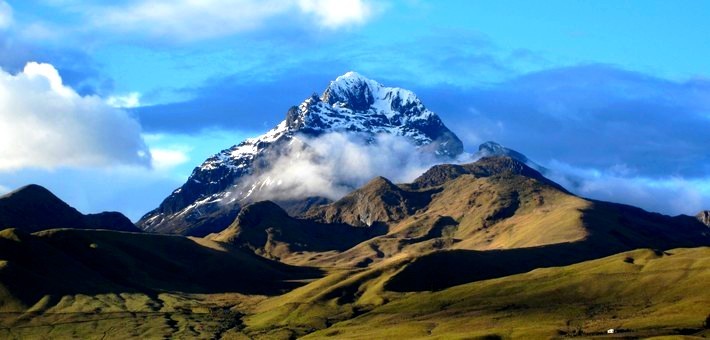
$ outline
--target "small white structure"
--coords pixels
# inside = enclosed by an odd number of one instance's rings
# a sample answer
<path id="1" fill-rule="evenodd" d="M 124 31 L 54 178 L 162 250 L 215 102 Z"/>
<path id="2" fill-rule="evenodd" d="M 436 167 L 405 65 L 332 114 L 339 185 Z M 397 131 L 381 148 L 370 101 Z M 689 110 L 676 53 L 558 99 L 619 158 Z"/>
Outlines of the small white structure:
<path id="1" fill-rule="evenodd" d="M 607 334 L 613 334 L 615 333 L 615 329 L 611 328 L 613 329 L 608 329 L 607 332 Z"/>

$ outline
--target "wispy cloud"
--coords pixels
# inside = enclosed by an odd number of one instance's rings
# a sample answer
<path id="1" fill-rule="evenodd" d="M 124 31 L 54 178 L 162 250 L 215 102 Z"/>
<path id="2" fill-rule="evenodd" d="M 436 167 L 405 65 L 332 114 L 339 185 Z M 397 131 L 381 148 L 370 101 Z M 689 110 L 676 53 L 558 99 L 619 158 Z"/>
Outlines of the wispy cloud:
<path id="1" fill-rule="evenodd" d="M 63 84 L 62 78 L 52 65 L 31 62 L 26 65 L 23 71 L 15 75 L 10 74 L 0 69 L 0 153 L 0 170 L 13 170 L 30 167 L 53 168 L 65 166 L 82 167 L 102 167 L 118 165 L 127 165 L 150 166 L 150 154 L 140 134 L 141 128 L 138 122 L 129 116 L 126 112 L 109 106 L 99 96 L 81 96 L 73 89 Z"/>
<path id="2" fill-rule="evenodd" d="M 298 7 L 302 12 L 315 15 L 316 23 L 320 26 L 331 29 L 336 29 L 345 26 L 365 23 L 373 14 L 376 9 L 382 9 L 382 6 L 375 8 L 374 4 L 367 1 L 359 0 L 298 0 Z"/>
<path id="3" fill-rule="evenodd" d="M 292 142 L 285 145 L 283 149 L 273 153 L 274 157 L 268 160 L 268 170 L 240 181 L 237 190 L 245 193 L 254 188 L 251 198 L 256 200 L 271 199 L 287 199 L 317 196 L 338 199 L 354 189 L 359 187 L 377 176 L 382 176 L 399 183 L 410 182 L 439 161 L 433 154 L 420 151 L 408 138 L 386 134 L 372 136 L 333 132 L 315 137 L 299 136 Z"/>
<path id="4" fill-rule="evenodd" d="M 179 149 L 170 149 L 154 148 L 150 150 L 151 152 L 153 163 L 152 163 L 154 168 L 159 171 L 167 171 L 172 169 L 180 165 L 187 163 L 190 159 L 188 155 L 189 150 Z"/>
<path id="5" fill-rule="evenodd" d="M 604 169 L 624 163 L 638 175 L 654 177 L 666 176 L 703 177 L 710 173 L 710 154 L 706 151 L 710 141 L 710 120 L 707 115 L 710 110 L 710 82 L 699 80 L 675 81 L 605 65 L 582 65 L 570 67 L 550 69 L 521 76 L 488 87 L 463 89 L 452 87 L 438 87 L 422 88 L 417 91 L 430 108 L 440 113 L 455 132 L 464 135 L 468 129 L 478 140 L 494 140 L 525 153 L 533 159 L 544 162 L 554 159 L 586 168 Z"/>
<path id="6" fill-rule="evenodd" d="M 0 30 L 3 30 L 11 26 L 13 22 L 13 11 L 10 5 L 5 1 L 0 0 Z"/>
<path id="7" fill-rule="evenodd" d="M 548 176 L 568 189 L 581 196 L 600 200 L 627 204 L 641 207 L 647 210 L 673 215 L 684 214 L 693 215 L 702 210 L 710 208 L 710 177 L 688 178 L 677 176 L 652 177 L 635 174 L 627 169 L 625 165 L 615 166 L 606 169 L 584 168 L 553 160 L 546 165 L 551 171 Z"/>
<path id="8" fill-rule="evenodd" d="M 140 106 L 141 104 L 140 102 L 141 94 L 137 92 L 131 92 L 124 95 L 117 95 L 111 96 L 106 100 L 107 104 L 113 107 L 118 108 L 135 108 Z"/>
<path id="9" fill-rule="evenodd" d="M 482 141 L 495 140 L 522 153 L 562 175 L 554 177 L 575 193 L 592 198 L 636 205 L 649 210 L 672 214 L 693 214 L 710 206 L 710 154 L 706 151 L 710 141 L 710 117 L 710 81 L 699 79 L 678 81 L 626 70 L 609 65 L 592 64 L 549 69 L 520 76 L 487 87 L 461 88 L 443 86 L 425 87 L 417 91 L 430 108 L 439 113 L 454 132 L 463 137 L 469 148 Z"/>
<path id="10" fill-rule="evenodd" d="M 183 0 L 174 1 L 162 0 L 141 0 L 108 5 L 80 6 L 72 7 L 85 15 L 92 26 L 109 31 L 129 33 L 174 41 L 192 41 L 222 37 L 257 30 L 273 24 L 282 25 L 289 22 L 318 28 L 335 29 L 366 23 L 376 12 L 377 7 L 368 0 L 208 0 L 201 1 Z M 283 20 L 276 21 L 277 17 Z"/>

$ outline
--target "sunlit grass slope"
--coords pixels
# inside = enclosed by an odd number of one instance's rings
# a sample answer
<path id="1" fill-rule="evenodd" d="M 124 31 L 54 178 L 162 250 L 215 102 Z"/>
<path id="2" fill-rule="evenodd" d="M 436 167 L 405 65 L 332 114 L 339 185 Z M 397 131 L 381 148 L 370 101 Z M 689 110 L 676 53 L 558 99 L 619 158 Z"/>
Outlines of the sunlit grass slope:
<path id="1" fill-rule="evenodd" d="M 499 336 L 503 338 L 544 338 L 577 334 L 596 334 L 612 328 L 649 335 L 676 334 L 680 333 L 707 334 L 700 329 L 710 313 L 710 247 L 686 249 L 676 249 L 663 252 L 648 250 L 638 250 L 564 267 L 539 269 L 523 274 L 462 285 L 435 292 L 411 293 L 353 319 L 337 323 L 326 329 L 311 334 L 305 338 L 371 339 L 395 337 L 404 338 L 474 338 L 478 336 Z"/>

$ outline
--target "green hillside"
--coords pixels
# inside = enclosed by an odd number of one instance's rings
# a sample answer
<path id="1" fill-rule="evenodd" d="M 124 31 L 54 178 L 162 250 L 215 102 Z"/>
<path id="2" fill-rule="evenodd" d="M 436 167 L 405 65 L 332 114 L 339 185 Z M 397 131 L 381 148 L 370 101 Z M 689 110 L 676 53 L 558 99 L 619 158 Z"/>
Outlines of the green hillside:
<path id="1" fill-rule="evenodd" d="M 640 336 L 686 334 L 710 336 L 710 331 L 702 329 L 706 318 L 710 316 L 710 292 L 707 288 L 710 281 L 710 247 L 687 249 L 675 249 L 664 252 L 638 250 L 564 267 L 540 269 L 527 273 L 453 287 L 437 292 L 425 292 L 394 295 L 385 293 L 384 297 L 392 301 L 354 318 L 336 323 L 326 329 L 311 334 L 305 338 L 369 339 L 388 338 L 451 338 L 470 339 L 479 336 L 483 338 L 546 338 L 564 336 L 600 334 L 611 328 Z"/>
<path id="2" fill-rule="evenodd" d="M 504 157 L 491 157 L 466 165 L 437 165 L 410 184 L 396 184 L 379 177 L 334 203 L 315 207 L 298 216 L 290 216 L 275 203 L 265 201 L 245 206 L 227 229 L 204 238 L 86 229 L 51 229 L 31 233 L 13 228 L 0 231 L 0 338 L 261 338 L 265 339 L 322 338 L 378 339 L 383 338 L 513 338 L 596 337 L 612 327 L 627 337 L 676 336 L 709 336 L 703 325 L 710 312 L 710 231 L 696 217 L 660 215 L 629 206 L 576 197 L 519 161 Z M 32 209 L 32 203 L 23 199 L 22 209 Z"/>

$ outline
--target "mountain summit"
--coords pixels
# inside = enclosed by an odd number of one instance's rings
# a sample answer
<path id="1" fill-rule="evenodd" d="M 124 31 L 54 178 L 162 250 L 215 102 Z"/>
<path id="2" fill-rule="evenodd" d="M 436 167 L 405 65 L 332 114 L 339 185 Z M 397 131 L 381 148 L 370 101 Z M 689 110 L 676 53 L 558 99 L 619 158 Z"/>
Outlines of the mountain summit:
<path id="1" fill-rule="evenodd" d="M 463 151 L 463 146 L 460 140 L 448 129 L 434 112 L 428 110 L 414 93 L 408 90 L 394 87 L 386 87 L 379 83 L 364 77 L 355 72 L 349 72 L 333 80 L 321 96 L 313 95 L 298 106 L 289 110 L 285 122 L 287 131 L 309 134 L 338 131 L 359 132 L 374 134 L 385 133 L 408 137 L 418 146 L 423 146 L 441 156 L 455 157 Z"/>
<path id="2" fill-rule="evenodd" d="M 119 212 L 106 212 L 84 215 L 60 199 L 47 189 L 35 184 L 30 184 L 4 195 L 0 196 L 0 229 L 15 228 L 29 233 L 43 230 L 57 228 L 84 229 L 103 229 L 119 231 L 137 232 L 141 231 L 126 217 Z"/>
<path id="3" fill-rule="evenodd" d="M 447 128 L 435 113 L 427 109 L 419 98 L 411 91 L 395 87 L 388 87 L 354 72 L 347 72 L 330 83 L 321 96 L 314 94 L 300 104 L 289 109 L 284 120 L 271 130 L 257 138 L 251 138 L 218 153 L 204 161 L 199 167 L 195 168 L 185 184 L 165 199 L 158 208 L 148 213 L 137 224 L 147 231 L 202 236 L 222 230 L 234 220 L 241 206 L 253 192 L 263 185 L 242 183 L 246 178 L 263 173 L 269 168 L 273 160 L 287 151 L 287 145 L 301 136 L 314 137 L 333 132 L 352 134 L 374 140 L 374 136 L 382 134 L 404 137 L 417 147 L 420 152 L 433 154 L 444 161 L 453 159 L 463 152 L 463 145 L 457 136 Z"/>

